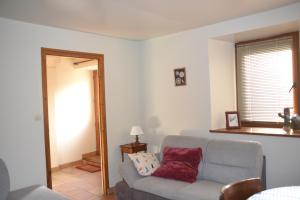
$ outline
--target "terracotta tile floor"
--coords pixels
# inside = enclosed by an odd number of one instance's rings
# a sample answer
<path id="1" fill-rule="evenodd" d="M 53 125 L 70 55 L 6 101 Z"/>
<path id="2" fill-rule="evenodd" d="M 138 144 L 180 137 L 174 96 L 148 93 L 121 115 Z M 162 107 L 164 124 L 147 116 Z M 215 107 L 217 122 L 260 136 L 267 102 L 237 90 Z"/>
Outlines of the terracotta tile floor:
<path id="1" fill-rule="evenodd" d="M 67 198 L 71 200 L 115 200 L 114 194 L 106 197 L 102 196 L 101 185 L 101 172 L 90 173 L 82 170 L 80 170 L 74 167 L 69 167 L 71 168 L 66 168 L 56 172 L 52 173 L 52 180 L 53 190 L 59 193 Z"/>

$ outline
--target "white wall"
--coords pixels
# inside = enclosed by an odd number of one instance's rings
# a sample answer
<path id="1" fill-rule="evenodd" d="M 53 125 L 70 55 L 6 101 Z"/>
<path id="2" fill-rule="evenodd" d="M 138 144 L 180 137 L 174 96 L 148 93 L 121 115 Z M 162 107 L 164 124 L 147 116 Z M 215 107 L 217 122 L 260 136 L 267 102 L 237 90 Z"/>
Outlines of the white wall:
<path id="1" fill-rule="evenodd" d="M 75 69 L 72 59 L 64 57 L 60 59 L 56 65 L 51 67 L 47 66 L 48 96 L 49 113 L 51 114 L 51 121 L 49 118 L 49 127 L 51 158 L 51 168 L 56 167 L 60 165 L 76 161 L 82 159 L 82 154 L 96 151 L 95 113 L 94 108 L 94 96 L 93 73 L 91 70 Z"/>
<path id="2" fill-rule="evenodd" d="M 57 147 L 55 127 L 56 127 L 55 120 L 55 100 L 56 80 L 56 68 L 54 67 L 48 67 L 47 70 L 47 85 L 48 105 L 48 111 L 49 129 L 50 149 L 51 163 L 51 167 L 57 167 L 59 164 L 58 154 Z"/>
<path id="3" fill-rule="evenodd" d="M 0 18 L 0 89 L 1 93 L 0 108 L 0 156 L 7 164 L 11 177 L 11 183 L 12 189 L 15 189 L 32 184 L 46 184 L 46 175 L 44 141 L 43 121 L 42 92 L 41 65 L 41 47 L 54 48 L 68 50 L 100 53 L 104 54 L 105 68 L 105 81 L 108 146 L 109 169 L 110 185 L 112 186 L 120 179 L 117 168 L 121 158 L 118 145 L 131 141 L 129 134 L 130 129 L 133 124 L 139 124 L 141 120 L 141 113 L 140 70 L 141 64 L 139 59 L 140 55 L 140 43 L 138 42 L 106 37 L 73 31 L 30 24 Z"/>
<path id="4" fill-rule="evenodd" d="M 236 90 L 235 67 L 235 54 L 234 56 L 235 48 L 234 43 L 210 39 L 208 48 L 209 64 L 210 88 L 210 95 L 211 103 L 210 101 L 211 117 L 211 129 L 222 128 L 226 122 L 224 113 L 227 111 L 236 111 Z"/>
<path id="5" fill-rule="evenodd" d="M 300 19 L 300 3 L 262 13 L 231 20 L 208 26 L 146 41 L 142 44 L 138 42 L 112 38 L 61 29 L 23 23 L 4 19 L 0 19 L 0 89 L 1 93 L 0 108 L 0 157 L 4 159 L 8 166 L 11 177 L 11 185 L 13 190 L 31 184 L 46 184 L 44 141 L 42 113 L 41 61 L 40 52 L 41 47 L 55 48 L 69 50 L 103 53 L 105 57 L 105 80 L 107 116 L 107 124 L 109 159 L 110 185 L 113 186 L 120 178 L 117 171 L 117 167 L 120 160 L 119 145 L 133 140 L 128 135 L 131 125 L 144 123 L 145 137 L 155 151 L 165 134 L 179 134 L 180 130 L 189 129 L 199 130 L 194 135 L 213 137 L 248 139 L 261 141 L 267 158 L 268 187 L 291 184 L 299 184 L 300 178 L 298 152 L 300 148 L 300 140 L 295 138 L 283 138 L 260 136 L 215 135 L 208 132 L 211 124 L 210 74 L 208 52 L 208 40 L 215 37 L 274 25 Z M 187 74 L 187 86 L 174 88 L 173 68 L 186 66 Z"/>
<path id="6" fill-rule="evenodd" d="M 156 150 L 160 144 L 163 137 L 168 134 L 179 134 L 183 130 L 196 130 L 189 133 L 192 135 L 223 138 L 227 138 L 249 140 L 256 140 L 262 142 L 263 148 L 267 158 L 267 186 L 272 187 L 286 185 L 300 184 L 300 172 L 299 174 L 300 160 L 297 155 L 300 150 L 300 138 L 288 138 L 261 136 L 256 136 L 213 134 L 208 132 L 212 124 L 219 122 L 211 122 L 211 117 L 214 113 L 211 109 L 216 102 L 211 97 L 210 89 L 215 87 L 213 80 L 210 80 L 210 70 L 216 70 L 209 68 L 208 44 L 210 39 L 224 35 L 232 34 L 288 22 L 300 19 L 300 3 L 299 3 L 273 10 L 250 16 L 243 17 L 196 29 L 162 37 L 149 40 L 143 43 L 143 55 L 144 65 L 143 69 L 144 81 L 144 125 L 146 128 L 145 135 L 152 146 L 152 150 Z M 173 69 L 179 66 L 185 66 L 187 70 L 187 86 L 183 87 L 174 87 Z M 218 101 L 223 105 L 223 98 L 219 97 Z"/>

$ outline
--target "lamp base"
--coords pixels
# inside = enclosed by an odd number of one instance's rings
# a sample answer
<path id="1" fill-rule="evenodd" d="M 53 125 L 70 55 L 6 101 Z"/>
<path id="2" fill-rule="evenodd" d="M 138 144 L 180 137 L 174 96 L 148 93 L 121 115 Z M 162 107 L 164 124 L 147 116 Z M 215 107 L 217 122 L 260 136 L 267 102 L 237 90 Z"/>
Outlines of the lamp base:
<path id="1" fill-rule="evenodd" d="M 137 134 L 135 137 L 135 144 L 139 144 L 140 142 L 139 143 L 139 138 Z"/>

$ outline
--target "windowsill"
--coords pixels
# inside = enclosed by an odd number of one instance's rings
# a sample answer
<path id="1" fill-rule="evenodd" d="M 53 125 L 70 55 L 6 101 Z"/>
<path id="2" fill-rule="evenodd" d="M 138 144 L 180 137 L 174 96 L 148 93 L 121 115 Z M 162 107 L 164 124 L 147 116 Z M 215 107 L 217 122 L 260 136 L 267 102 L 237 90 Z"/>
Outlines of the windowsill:
<path id="1" fill-rule="evenodd" d="M 254 135 L 271 136 L 288 137 L 299 137 L 300 139 L 300 130 L 296 131 L 292 131 L 291 129 L 290 133 L 288 133 L 281 128 L 267 128 L 249 127 L 242 127 L 239 129 L 227 129 L 225 128 L 210 130 L 211 133 L 216 133 L 231 134 L 235 134 Z"/>

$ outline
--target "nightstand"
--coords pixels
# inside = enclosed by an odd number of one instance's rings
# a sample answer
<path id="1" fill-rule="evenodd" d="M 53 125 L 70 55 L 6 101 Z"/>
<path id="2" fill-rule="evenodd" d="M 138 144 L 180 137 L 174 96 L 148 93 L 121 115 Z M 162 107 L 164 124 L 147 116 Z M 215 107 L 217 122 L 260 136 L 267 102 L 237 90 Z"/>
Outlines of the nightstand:
<path id="1" fill-rule="evenodd" d="M 147 143 L 132 143 L 128 144 L 120 145 L 121 154 L 122 158 L 122 162 L 124 162 L 124 153 L 130 154 L 135 153 L 142 151 L 148 152 L 147 151 Z"/>

